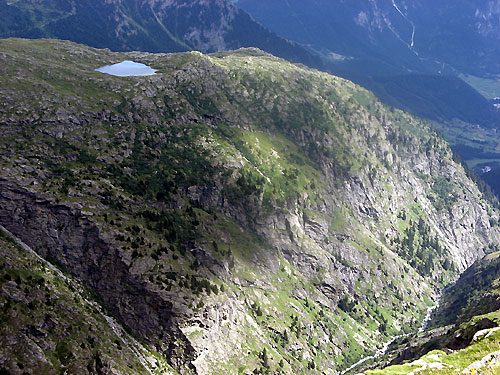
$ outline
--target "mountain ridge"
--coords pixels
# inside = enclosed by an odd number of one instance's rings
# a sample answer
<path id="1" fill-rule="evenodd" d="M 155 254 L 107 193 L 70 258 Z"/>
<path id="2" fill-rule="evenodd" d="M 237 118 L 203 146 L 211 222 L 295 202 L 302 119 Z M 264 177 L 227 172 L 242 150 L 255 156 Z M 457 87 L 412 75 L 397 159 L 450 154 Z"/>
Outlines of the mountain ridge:
<path id="1" fill-rule="evenodd" d="M 299 62 L 316 67 L 322 67 L 323 63 L 320 58 L 297 44 L 280 37 L 258 23 L 244 11 L 222 0 L 207 1 L 199 0 L 186 1 L 180 0 L 163 1 L 153 0 L 116 0 L 103 2 L 98 0 L 83 3 L 73 0 L 55 0 L 12 2 L 1 0 L 0 5 L 2 11 L 3 27 L 0 27 L 0 37 L 55 38 L 69 40 L 100 48 L 109 48 L 115 51 L 176 52 L 194 50 L 205 52 L 212 52 L 243 47 L 258 47 L 295 62 Z"/>
<path id="2" fill-rule="evenodd" d="M 300 63 L 347 78 L 374 92 L 384 102 L 439 123 L 439 128 L 457 150 L 468 149 L 460 155 L 477 171 L 476 160 L 494 163 L 500 160 L 495 150 L 500 141 L 494 131 L 500 122 L 500 112 L 475 90 L 484 85 L 496 85 L 493 77 L 481 78 L 468 76 L 467 83 L 462 82 L 463 75 L 455 69 L 445 69 L 431 58 L 423 58 L 399 34 L 398 28 L 409 25 L 405 15 L 409 11 L 420 13 L 419 22 L 430 23 L 428 18 L 443 16 L 422 11 L 422 4 L 399 4 L 388 2 L 361 3 L 354 5 L 328 4 L 318 0 L 314 3 L 292 2 L 280 7 L 280 1 L 255 3 L 244 1 L 237 2 L 265 23 L 268 28 L 264 27 L 243 10 L 223 0 L 206 2 L 197 0 L 181 1 L 134 0 L 101 2 L 96 0 L 82 3 L 71 0 L 46 0 L 39 2 L 7 2 L 3 0 L 0 36 L 39 37 L 56 37 L 103 48 L 108 47 L 115 51 L 134 50 L 154 52 L 171 52 L 191 50 L 209 52 L 247 47 L 257 47 L 293 62 Z M 484 154 L 474 142 L 485 137 L 488 151 Z M 291 42 L 271 32 L 268 27 L 299 42 Z M 465 22 L 463 28 L 469 28 L 467 18 L 460 18 L 460 22 Z M 469 124 L 467 131 L 461 129 L 464 122 Z M 491 33 L 487 32 L 483 38 L 491 38 Z M 485 47 L 483 42 L 473 48 Z M 305 40 L 301 33 L 307 34 Z"/>
<path id="3" fill-rule="evenodd" d="M 404 112 L 384 106 L 371 93 L 343 79 L 287 62 L 254 49 L 208 55 L 194 52 L 172 54 L 114 53 L 63 41 L 7 39 L 0 41 L 2 105 L 0 109 L 2 178 L 0 223 L 42 255 L 47 255 L 96 292 L 118 320 L 180 373 L 266 372 L 338 374 L 395 334 L 411 331 L 432 302 L 433 289 L 447 283 L 499 238 L 499 229 L 488 220 L 498 213 L 486 202 L 446 144 L 428 124 Z M 127 59 L 145 63 L 159 71 L 151 77 L 115 77 L 96 72 L 94 68 Z"/>
<path id="4" fill-rule="evenodd" d="M 381 0 L 352 2 L 317 0 L 307 2 L 299 1 L 270 0 L 265 2 L 252 0 L 240 0 L 232 2 L 249 12 L 258 20 L 276 33 L 302 44 L 322 56 L 330 72 L 353 81 L 372 91 L 384 102 L 430 120 L 460 154 L 463 160 L 478 173 L 486 166 L 493 168 L 498 164 L 500 157 L 497 151 L 500 143 L 497 130 L 500 123 L 500 113 L 490 100 L 500 92 L 498 77 L 500 52 L 498 45 L 499 24 L 498 17 L 500 6 L 499 1 L 429 1 Z"/>

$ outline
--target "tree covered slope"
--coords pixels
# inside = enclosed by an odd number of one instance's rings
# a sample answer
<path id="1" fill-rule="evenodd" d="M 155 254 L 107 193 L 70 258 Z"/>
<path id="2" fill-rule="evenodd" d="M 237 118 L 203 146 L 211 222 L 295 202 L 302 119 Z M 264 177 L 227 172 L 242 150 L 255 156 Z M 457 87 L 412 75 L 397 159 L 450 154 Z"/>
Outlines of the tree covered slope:
<path id="1" fill-rule="evenodd" d="M 497 194 L 500 195 L 500 168 L 496 168 L 489 172 L 481 175 L 481 178 L 488 183 Z"/>

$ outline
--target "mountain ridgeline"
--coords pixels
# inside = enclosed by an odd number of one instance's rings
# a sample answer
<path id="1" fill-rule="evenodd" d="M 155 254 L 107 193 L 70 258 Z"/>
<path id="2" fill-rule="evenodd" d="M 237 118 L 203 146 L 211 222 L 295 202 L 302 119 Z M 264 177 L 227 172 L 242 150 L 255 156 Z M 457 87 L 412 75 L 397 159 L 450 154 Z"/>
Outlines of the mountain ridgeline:
<path id="1" fill-rule="evenodd" d="M 174 52 L 197 50 L 204 52 L 212 52 L 243 47 L 258 47 L 273 54 L 295 62 L 299 62 L 318 68 L 324 67 L 320 57 L 295 43 L 282 38 L 267 29 L 258 23 L 245 12 L 223 0 L 204 1 L 198 0 L 185 1 L 181 0 L 168 1 L 152 0 L 113 0 L 109 1 L 93 0 L 83 2 L 74 0 L 12 1 L 0 0 L 0 12 L 2 21 L 0 25 L 0 38 L 12 37 L 35 38 L 57 38 L 76 42 L 99 48 L 109 48 L 114 51 Z"/>
<path id="2" fill-rule="evenodd" d="M 394 336 L 416 331 L 436 293 L 499 241 L 498 213 L 483 197 L 443 139 L 426 122 L 380 103 L 373 94 L 346 80 L 287 62 L 255 48 L 204 55 L 196 51 L 170 54 L 116 53 L 62 41 L 10 39 L 0 41 L 0 129 L 0 224 L 12 234 L 0 237 L 3 257 L 10 260 L 0 268 L 3 341 L 0 368 L 8 372 L 44 370 L 48 374 L 85 368 L 89 373 L 238 374 L 264 373 L 287 374 L 339 374 L 361 358 L 373 353 Z M 124 60 L 140 61 L 159 71 L 151 77 L 116 77 L 96 72 L 94 68 Z M 63 306 L 84 311 L 72 326 Z M 106 339 L 95 342 L 94 320 Z M 69 329 L 52 331 L 54 319 Z M 49 272 L 49 263 L 66 273 Z M 46 259 L 38 261 L 28 247 Z"/>
<path id="3" fill-rule="evenodd" d="M 430 120 L 472 169 L 478 172 L 485 167 L 495 168 L 500 162 L 498 129 L 500 125 L 500 111 L 492 105 L 491 99 L 500 95 L 500 85 L 498 78 L 500 51 L 498 46 L 500 1 L 450 1 L 362 0 L 354 2 L 319 0 L 305 2 L 297 0 L 233 0 L 232 2 L 248 12 L 264 25 L 280 35 L 302 44 L 323 57 L 328 71 L 353 81 L 372 91 L 385 103 Z M 493 186 L 497 184 L 492 175 L 485 175 L 487 182 Z"/>
<path id="4" fill-rule="evenodd" d="M 204 1 L 115 0 L 105 2 L 97 0 L 79 2 L 74 0 L 12 1 L 0 0 L 1 21 L 0 37 L 57 38 L 115 51 L 176 52 L 194 50 L 205 52 L 223 51 L 243 47 L 257 47 L 271 54 L 339 75 L 356 82 L 373 91 L 386 103 L 428 119 L 450 121 L 456 118 L 469 123 L 496 128 L 500 122 L 498 111 L 483 97 L 456 76 L 460 71 L 483 76 L 486 72 L 472 72 L 451 65 L 458 61 L 452 49 L 444 60 L 432 53 L 448 50 L 440 47 L 428 52 L 422 50 L 430 37 L 426 30 L 437 31 L 430 27 L 434 21 L 443 26 L 447 7 L 433 3 L 425 5 L 401 4 L 408 16 L 405 20 L 390 1 L 362 2 L 347 5 L 341 2 L 265 1 L 240 0 L 235 4 L 245 8 L 266 26 L 261 25 L 244 10 L 224 0 Z M 479 35 L 473 43 L 465 37 L 462 42 L 476 55 L 488 45 L 487 52 L 495 57 L 494 26 L 492 32 Z M 412 48 L 409 26 L 415 22 L 420 22 Z M 442 31 L 436 43 L 454 46 L 457 42 L 449 43 Z M 458 28 L 468 26 L 471 20 L 459 18 Z M 473 65 L 468 59 L 466 67 L 478 66 L 477 55 Z"/>
<path id="5" fill-rule="evenodd" d="M 40 0 L 14 1 L 0 0 L 0 37 L 57 38 L 115 51 L 139 51 L 164 53 L 197 50 L 205 53 L 232 50 L 242 47 L 255 47 L 282 58 L 346 78 L 374 92 L 385 103 L 431 121 L 475 171 L 500 163 L 499 144 L 500 111 L 488 100 L 500 94 L 500 85 L 496 76 L 500 52 L 497 47 L 499 0 L 485 2 L 464 0 L 432 2 L 428 1 L 382 0 L 349 2 L 318 0 L 311 1 L 199 0 L 92 0 L 83 2 L 74 0 Z"/>
<path id="6" fill-rule="evenodd" d="M 348 2 L 321 0 L 307 2 L 295 0 L 273 0 L 267 1 L 239 0 L 233 2 L 247 11 L 264 25 L 280 35 L 307 46 L 325 59 L 331 72 L 354 81 L 375 92 L 384 102 L 428 119 L 446 121 L 456 119 L 481 126 L 498 128 L 500 121 L 498 111 L 474 89 L 462 81 L 461 75 L 467 74 L 494 80 L 499 69 L 498 26 L 499 1 L 401 1 L 384 0 Z M 500 94 L 500 85 L 496 84 L 496 89 Z"/>

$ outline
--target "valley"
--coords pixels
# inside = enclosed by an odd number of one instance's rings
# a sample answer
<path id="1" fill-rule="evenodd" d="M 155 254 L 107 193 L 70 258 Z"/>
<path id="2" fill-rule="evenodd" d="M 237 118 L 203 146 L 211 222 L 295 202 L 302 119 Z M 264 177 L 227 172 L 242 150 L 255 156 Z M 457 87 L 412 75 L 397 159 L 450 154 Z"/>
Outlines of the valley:
<path id="1" fill-rule="evenodd" d="M 433 314 L 431 324 L 434 328 L 434 334 L 421 335 L 414 337 L 412 341 L 401 342 L 402 346 L 398 348 L 399 355 L 386 362 L 394 365 L 380 370 L 369 370 L 364 372 L 365 375 L 404 374 L 419 373 L 426 374 L 453 374 L 459 372 L 465 374 L 481 373 L 487 375 L 492 375 L 498 372 L 499 323 L 498 280 L 498 261 L 500 253 L 495 252 L 478 261 L 463 274 L 454 285 L 444 291 L 441 305 Z"/>
<path id="2" fill-rule="evenodd" d="M 354 2 L 322 0 L 186 0 L 35 0 L 0 2 L 0 199 L 0 374 L 183 375 L 315 375 L 494 375 L 500 370 L 500 188 L 499 29 L 500 1 L 361 0 Z"/>

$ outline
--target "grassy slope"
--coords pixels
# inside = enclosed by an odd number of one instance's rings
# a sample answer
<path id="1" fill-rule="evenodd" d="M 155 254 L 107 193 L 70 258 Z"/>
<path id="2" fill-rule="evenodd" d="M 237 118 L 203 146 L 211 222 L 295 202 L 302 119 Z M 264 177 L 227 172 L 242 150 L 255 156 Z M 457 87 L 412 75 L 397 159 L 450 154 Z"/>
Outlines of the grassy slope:
<path id="1" fill-rule="evenodd" d="M 482 359 L 489 354 L 497 351 L 500 346 L 500 333 L 497 331 L 487 338 L 484 338 L 466 348 L 450 354 L 439 350 L 435 350 L 422 357 L 418 360 L 402 365 L 391 366 L 381 370 L 371 370 L 364 373 L 366 375 L 406 375 L 412 373 L 426 375 L 432 374 L 439 375 L 448 375 L 460 373 L 468 369 L 464 374 L 470 375 L 479 373 L 483 375 L 494 375 L 498 374 L 499 366 L 481 368 L 474 366 L 469 369 L 469 366 Z M 442 364 L 443 368 L 437 367 L 433 368 L 429 367 L 429 364 Z M 424 369 L 426 365 L 426 362 L 428 368 Z"/>

